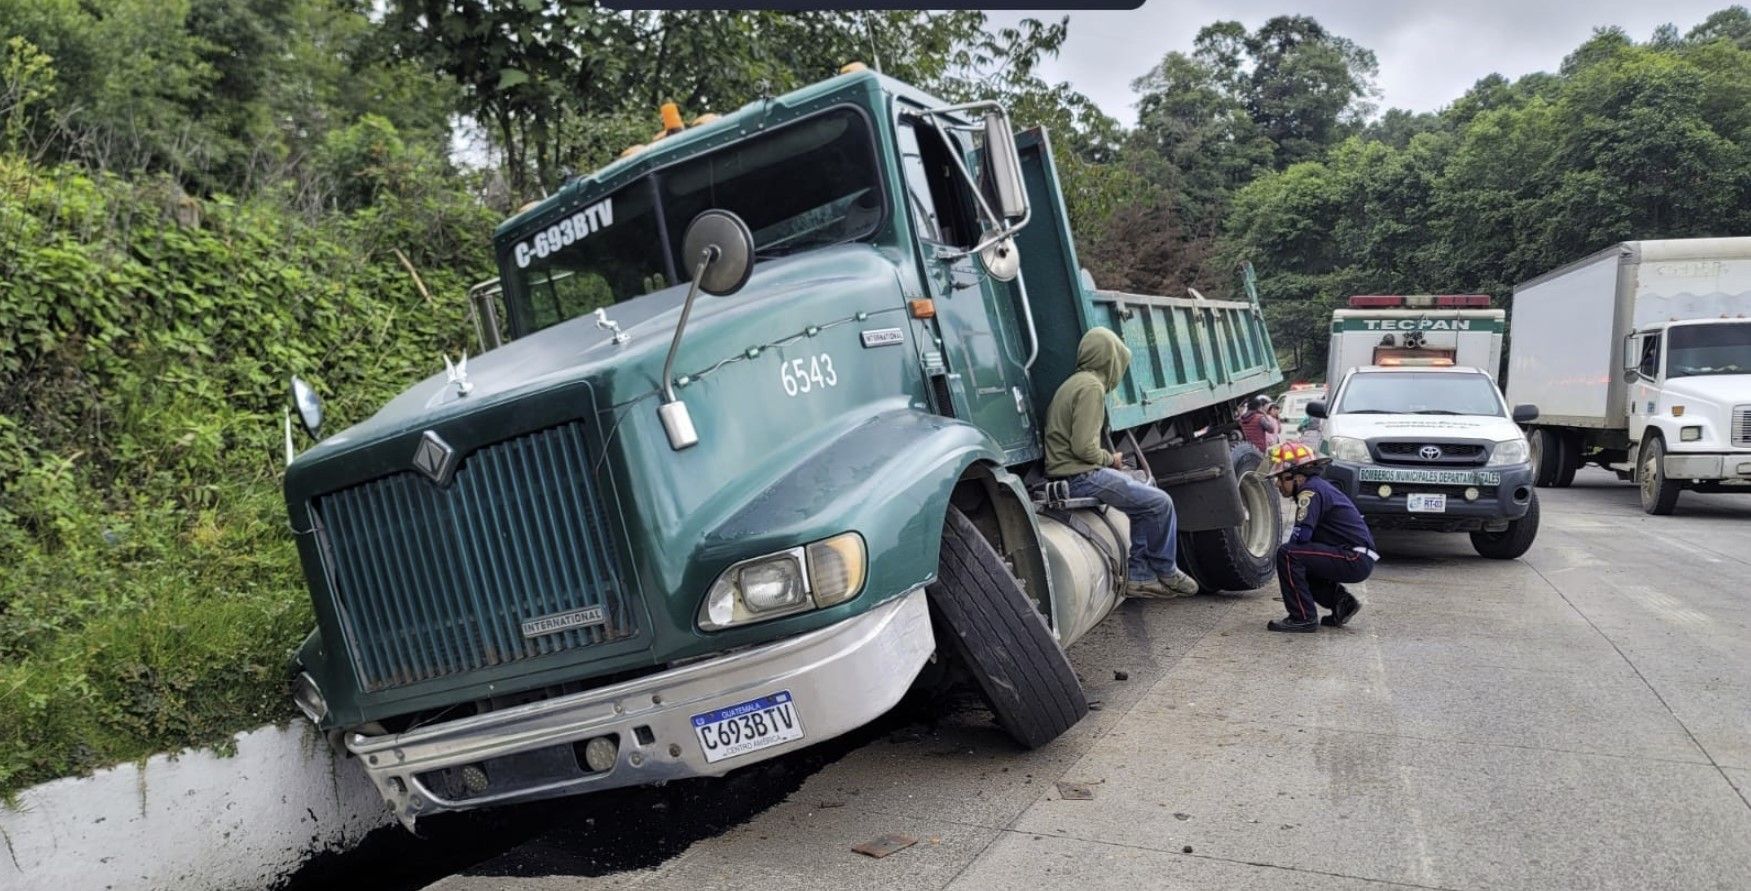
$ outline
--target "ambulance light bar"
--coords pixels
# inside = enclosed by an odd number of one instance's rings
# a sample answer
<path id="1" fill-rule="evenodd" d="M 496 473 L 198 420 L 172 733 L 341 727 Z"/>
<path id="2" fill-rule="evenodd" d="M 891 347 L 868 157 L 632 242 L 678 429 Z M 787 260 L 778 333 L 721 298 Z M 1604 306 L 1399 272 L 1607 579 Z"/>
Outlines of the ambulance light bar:
<path id="1" fill-rule="evenodd" d="M 1487 308 L 1491 305 L 1489 295 L 1475 294 L 1471 295 L 1367 295 L 1349 296 L 1348 301 L 1349 308 Z"/>

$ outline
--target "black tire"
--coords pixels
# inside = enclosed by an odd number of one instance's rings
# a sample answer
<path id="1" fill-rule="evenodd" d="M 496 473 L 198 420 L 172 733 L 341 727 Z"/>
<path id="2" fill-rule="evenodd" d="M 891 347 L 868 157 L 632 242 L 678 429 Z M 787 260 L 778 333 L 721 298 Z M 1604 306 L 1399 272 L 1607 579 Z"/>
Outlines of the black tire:
<path id="1" fill-rule="evenodd" d="M 1533 545 L 1539 526 L 1539 505 L 1535 490 L 1531 496 L 1527 511 L 1521 518 L 1510 522 L 1508 528 L 1499 532 L 1477 531 L 1470 533 L 1471 542 L 1478 553 L 1487 558 L 1509 560 L 1522 556 Z"/>
<path id="2" fill-rule="evenodd" d="M 1550 486 L 1557 488 L 1566 488 L 1572 485 L 1573 480 L 1582 463 L 1580 442 L 1578 436 L 1569 431 L 1556 431 L 1553 436 L 1558 447 L 1556 471 Z"/>
<path id="3" fill-rule="evenodd" d="M 1231 450 L 1230 458 L 1248 519 L 1240 526 L 1189 533 L 1190 551 L 1181 561 L 1182 567 L 1195 576 L 1203 588 L 1219 591 L 1249 591 L 1266 584 L 1273 578 L 1275 570 L 1275 550 L 1281 539 L 1281 498 L 1263 477 L 1246 478 L 1246 474 L 1259 472 L 1265 456 L 1253 445 L 1242 443 Z M 1263 486 L 1260 493 L 1250 492 L 1249 486 Z"/>
<path id="4" fill-rule="evenodd" d="M 1528 432 L 1530 455 L 1534 472 L 1534 483 L 1536 487 L 1551 487 L 1556 478 L 1561 451 L 1556 432 L 1545 428 L 1535 428 Z"/>
<path id="5" fill-rule="evenodd" d="M 943 531 L 938 580 L 927 589 L 939 643 L 945 643 L 973 677 L 1001 727 L 1022 746 L 1032 749 L 1050 742 L 1079 721 L 1089 711 L 1084 692 L 1061 647 L 996 550 L 958 509 L 950 507 Z"/>
<path id="6" fill-rule="evenodd" d="M 1662 438 L 1650 430 L 1643 441 L 1637 472 L 1642 507 L 1647 514 L 1663 516 L 1673 514 L 1681 490 L 1680 486 L 1666 477 L 1664 470 L 1665 445 Z"/>

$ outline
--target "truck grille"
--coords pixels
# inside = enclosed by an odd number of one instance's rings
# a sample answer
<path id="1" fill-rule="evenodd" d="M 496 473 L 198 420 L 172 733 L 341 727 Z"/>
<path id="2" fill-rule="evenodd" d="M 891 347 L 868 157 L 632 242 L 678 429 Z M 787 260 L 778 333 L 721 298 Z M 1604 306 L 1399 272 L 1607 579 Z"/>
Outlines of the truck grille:
<path id="1" fill-rule="evenodd" d="M 1488 453 L 1483 445 L 1475 443 L 1458 443 L 1446 442 L 1436 443 L 1409 441 L 1391 441 L 1374 443 L 1378 458 L 1385 462 L 1393 463 L 1463 465 L 1483 464 Z M 1438 450 L 1438 454 L 1432 457 L 1423 452 L 1428 446 Z"/>
<path id="2" fill-rule="evenodd" d="M 1751 447 L 1751 405 L 1739 405 L 1734 408 L 1732 417 L 1731 432 L 1733 445 L 1741 447 Z"/>
<path id="3" fill-rule="evenodd" d="M 342 623 L 364 688 L 375 691 L 627 637 L 635 632 L 630 597 L 607 527 L 601 496 L 589 475 L 582 423 L 572 422 L 483 447 L 468 456 L 443 488 L 408 470 L 323 496 L 314 503 L 319 535 Z M 525 621 L 567 615 L 543 626 L 562 629 L 524 637 Z"/>

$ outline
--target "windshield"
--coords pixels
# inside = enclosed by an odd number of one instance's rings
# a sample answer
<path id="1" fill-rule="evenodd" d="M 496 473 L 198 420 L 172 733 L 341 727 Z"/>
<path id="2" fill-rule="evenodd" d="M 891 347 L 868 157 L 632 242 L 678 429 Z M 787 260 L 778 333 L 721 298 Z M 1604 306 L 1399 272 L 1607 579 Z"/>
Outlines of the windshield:
<path id="1" fill-rule="evenodd" d="M 1337 414 L 1406 414 L 1503 416 L 1502 404 L 1492 380 L 1481 374 L 1420 372 L 1353 374 L 1342 391 Z"/>
<path id="2" fill-rule="evenodd" d="M 743 217 L 755 239 L 757 261 L 873 235 L 883 216 L 883 201 L 873 144 L 864 115 L 852 109 L 836 109 L 671 165 L 517 240 L 500 257 L 520 334 L 526 333 L 687 280 L 678 252 L 688 223 L 705 209 L 725 209 Z"/>
<path id="3" fill-rule="evenodd" d="M 1683 325 L 1669 328 L 1668 343 L 1667 378 L 1690 376 L 1751 373 L 1751 323 Z"/>

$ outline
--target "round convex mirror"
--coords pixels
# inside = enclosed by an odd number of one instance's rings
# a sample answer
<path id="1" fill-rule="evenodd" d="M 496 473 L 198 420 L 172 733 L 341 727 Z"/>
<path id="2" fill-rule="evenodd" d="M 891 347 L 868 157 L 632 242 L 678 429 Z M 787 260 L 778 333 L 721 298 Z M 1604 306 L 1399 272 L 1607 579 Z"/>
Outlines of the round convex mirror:
<path id="1" fill-rule="evenodd" d="M 690 223 L 684 236 L 682 252 L 687 274 L 692 275 L 709 251 L 713 256 L 698 282 L 700 290 L 715 296 L 727 296 L 741 289 L 750 277 L 754 260 L 754 242 L 748 227 L 739 216 L 729 211 L 714 209 L 702 212 Z"/>

